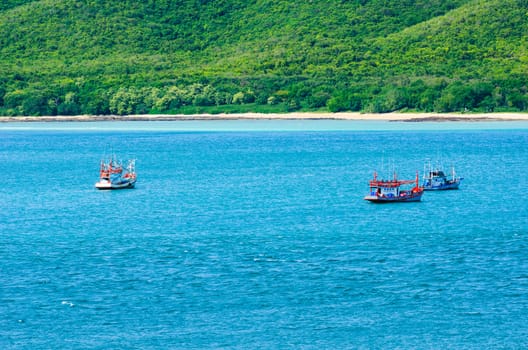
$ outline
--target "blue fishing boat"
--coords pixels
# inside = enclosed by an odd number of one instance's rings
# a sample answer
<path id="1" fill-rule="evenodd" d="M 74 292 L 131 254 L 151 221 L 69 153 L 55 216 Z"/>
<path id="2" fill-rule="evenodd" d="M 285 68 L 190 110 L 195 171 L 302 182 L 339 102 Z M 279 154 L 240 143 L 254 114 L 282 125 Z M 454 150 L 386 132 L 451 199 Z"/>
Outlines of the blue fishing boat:
<path id="1" fill-rule="evenodd" d="M 376 171 L 374 173 L 373 179 L 369 182 L 370 192 L 364 199 L 371 202 L 376 203 L 405 202 L 413 202 L 420 201 L 424 191 L 422 187 L 419 186 L 419 178 L 417 172 L 415 180 L 398 180 L 395 172 L 392 180 L 378 180 Z M 409 185 L 414 185 L 414 187 L 407 189 L 402 189 L 402 186 Z"/>
<path id="2" fill-rule="evenodd" d="M 136 181 L 135 160 L 129 160 L 126 167 L 119 161 L 112 157 L 107 163 L 102 159 L 100 166 L 100 180 L 95 185 L 96 188 L 100 190 L 112 190 L 119 189 L 134 188 Z"/>
<path id="3" fill-rule="evenodd" d="M 434 168 L 429 165 L 429 169 L 424 172 L 423 184 L 422 185 L 424 189 L 428 191 L 439 190 L 449 190 L 458 189 L 461 181 L 464 179 L 456 175 L 454 168 L 453 166 L 450 176 L 446 175 L 442 169 L 438 167 Z"/>

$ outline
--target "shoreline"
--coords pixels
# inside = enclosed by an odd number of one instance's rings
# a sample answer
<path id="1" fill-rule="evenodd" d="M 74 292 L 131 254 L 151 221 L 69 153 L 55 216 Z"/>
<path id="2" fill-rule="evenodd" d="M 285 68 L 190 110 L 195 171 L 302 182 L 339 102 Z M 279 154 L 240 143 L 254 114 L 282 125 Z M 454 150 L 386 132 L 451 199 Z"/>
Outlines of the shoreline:
<path id="1" fill-rule="evenodd" d="M 274 114 L 251 113 L 229 114 L 202 114 L 188 115 L 178 114 L 172 115 L 164 114 L 142 115 L 127 115 L 123 116 L 115 115 L 94 116 L 90 115 L 70 116 L 50 116 L 32 117 L 28 116 L 10 117 L 0 117 L 0 123 L 17 122 L 87 122 L 110 121 L 191 121 L 206 120 L 210 121 L 229 120 L 354 120 L 358 121 L 427 122 L 451 122 L 464 121 L 468 122 L 491 121 L 528 121 L 528 113 L 431 113 L 386 113 L 382 114 L 351 112 L 332 113 L 312 112 L 292 112 L 294 113 Z"/>

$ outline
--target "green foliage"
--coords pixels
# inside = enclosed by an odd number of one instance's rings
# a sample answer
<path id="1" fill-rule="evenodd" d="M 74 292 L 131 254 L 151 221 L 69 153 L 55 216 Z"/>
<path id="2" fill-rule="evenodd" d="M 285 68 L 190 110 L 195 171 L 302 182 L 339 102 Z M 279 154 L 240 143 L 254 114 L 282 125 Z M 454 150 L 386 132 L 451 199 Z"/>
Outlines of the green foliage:
<path id="1" fill-rule="evenodd" d="M 417 0 L 376 0 L 366 1 L 318 0 L 304 1 L 282 0 L 250 0 L 183 1 L 159 0 L 134 1 L 86 0 L 4 0 L 0 9 L 0 115 L 46 115 L 167 113 L 261 111 L 285 111 L 308 110 L 389 112 L 401 110 L 434 111 L 528 111 L 528 18 L 525 0 Z"/>

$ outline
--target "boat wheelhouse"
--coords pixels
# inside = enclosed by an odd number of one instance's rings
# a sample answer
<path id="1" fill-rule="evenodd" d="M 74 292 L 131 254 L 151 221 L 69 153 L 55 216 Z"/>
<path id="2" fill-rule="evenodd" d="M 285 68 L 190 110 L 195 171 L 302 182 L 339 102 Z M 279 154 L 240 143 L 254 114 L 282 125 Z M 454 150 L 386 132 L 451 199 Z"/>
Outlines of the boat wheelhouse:
<path id="1" fill-rule="evenodd" d="M 395 172 L 392 180 L 379 180 L 375 171 L 373 178 L 369 183 L 370 191 L 368 195 L 364 197 L 365 200 L 376 203 L 405 202 L 413 202 L 420 201 L 424 191 L 422 187 L 419 186 L 419 178 L 417 172 L 415 180 L 398 180 Z M 414 186 L 408 189 L 404 189 L 405 186 L 414 185 Z"/>
<path id="2" fill-rule="evenodd" d="M 109 190 L 131 188 L 135 186 L 136 181 L 135 160 L 129 160 L 126 167 L 119 161 L 113 157 L 107 162 L 101 160 L 100 171 L 100 179 L 95 185 L 95 187 L 101 190 Z"/>

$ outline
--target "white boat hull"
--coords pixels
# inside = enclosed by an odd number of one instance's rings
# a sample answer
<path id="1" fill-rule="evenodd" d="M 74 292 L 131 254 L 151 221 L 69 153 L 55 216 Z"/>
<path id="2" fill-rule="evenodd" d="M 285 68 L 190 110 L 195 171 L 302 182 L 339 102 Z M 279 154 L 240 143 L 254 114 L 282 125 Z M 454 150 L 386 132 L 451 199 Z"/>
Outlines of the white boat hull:
<path id="1" fill-rule="evenodd" d="M 100 181 L 95 184 L 95 187 L 100 190 L 112 190 L 119 189 L 134 188 L 135 184 L 135 180 L 133 181 L 122 181 L 117 183 L 113 183 L 109 181 L 103 181 Z"/>

